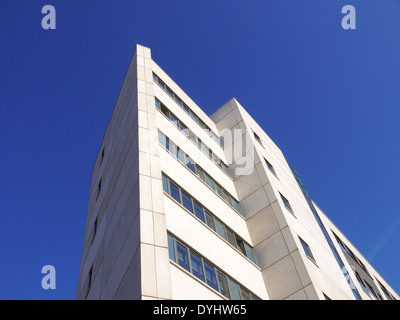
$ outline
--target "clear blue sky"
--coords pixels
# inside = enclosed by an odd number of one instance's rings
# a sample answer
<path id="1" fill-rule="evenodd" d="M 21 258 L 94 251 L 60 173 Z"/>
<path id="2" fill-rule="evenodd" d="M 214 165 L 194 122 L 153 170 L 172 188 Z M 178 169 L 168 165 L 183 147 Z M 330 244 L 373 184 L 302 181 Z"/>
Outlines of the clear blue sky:
<path id="1" fill-rule="evenodd" d="M 209 115 L 233 96 L 245 107 L 283 151 L 288 161 L 300 175 L 313 199 L 396 291 L 400 292 L 400 212 L 399 208 L 400 154 L 399 141 L 400 103 L 400 0 L 322 0 L 248 1 L 219 0 L 143 1 L 55 0 L 43 1 L 1 0 L 0 5 L 0 148 L 0 214 L 0 299 L 75 299 L 92 167 L 136 43 L 151 47 L 153 58 Z M 349 3 L 357 9 L 357 29 L 344 31 L 341 26 L 341 8 Z M 57 289 L 45 291 L 41 287 L 41 267 L 48 264 L 56 266 Z M 56 7 L 56 30 L 43 30 L 41 9 L 46 3 Z"/>

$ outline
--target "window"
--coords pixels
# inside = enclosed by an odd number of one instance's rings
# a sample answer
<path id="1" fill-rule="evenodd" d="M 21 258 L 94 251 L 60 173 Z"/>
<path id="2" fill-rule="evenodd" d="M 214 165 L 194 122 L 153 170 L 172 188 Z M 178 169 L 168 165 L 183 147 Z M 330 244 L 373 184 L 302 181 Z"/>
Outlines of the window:
<path id="1" fill-rule="evenodd" d="M 197 175 L 198 175 L 200 179 L 204 181 L 204 173 L 202 169 L 198 166 L 196 164 L 196 169 Z"/>
<path id="2" fill-rule="evenodd" d="M 330 298 L 325 294 L 323 293 L 325 300 L 331 300 L 331 298 Z"/>
<path id="3" fill-rule="evenodd" d="M 239 290 L 239 286 L 235 282 L 228 278 L 228 284 L 231 296 L 231 300 L 241 300 L 240 292 Z"/>
<path id="4" fill-rule="evenodd" d="M 157 99 L 155 99 L 155 104 L 157 109 L 160 110 L 161 110 L 161 104 L 159 100 Z"/>
<path id="5" fill-rule="evenodd" d="M 224 195 L 222 194 L 224 193 L 222 187 L 221 187 L 217 184 L 215 184 L 215 190 L 219 196 L 223 198 Z"/>
<path id="6" fill-rule="evenodd" d="M 92 280 L 93 266 L 92 266 L 89 272 L 88 279 L 88 287 L 90 291 L 90 289 L 92 284 Z"/>
<path id="7" fill-rule="evenodd" d="M 198 218 L 204 223 L 205 223 L 205 219 L 203 210 L 202 206 L 201 206 L 195 201 L 194 200 L 195 216 Z"/>
<path id="8" fill-rule="evenodd" d="M 93 242 L 97 232 L 98 226 L 98 217 L 96 217 L 93 227 L 93 234 L 91 242 Z"/>
<path id="9" fill-rule="evenodd" d="M 241 287 L 240 290 L 241 296 L 243 301 L 244 300 L 251 300 L 250 295 L 248 292 Z"/>
<path id="10" fill-rule="evenodd" d="M 168 181 L 168 180 L 163 174 L 162 176 L 162 181 L 163 187 L 163 191 L 167 193 L 168 194 L 169 194 Z"/>
<path id="11" fill-rule="evenodd" d="M 208 212 L 206 210 L 206 216 L 207 224 L 209 227 L 215 231 L 216 231 L 216 229 L 213 216 Z"/>
<path id="12" fill-rule="evenodd" d="M 175 262 L 176 262 L 175 251 L 174 243 L 174 239 L 169 235 L 171 234 L 166 235 L 168 236 L 168 245 L 169 255 L 169 259 Z"/>
<path id="13" fill-rule="evenodd" d="M 180 160 L 183 164 L 187 163 L 185 161 L 185 154 L 182 149 L 181 150 L 178 146 L 177 149 L 177 156 L 178 160 Z"/>
<path id="14" fill-rule="evenodd" d="M 370 296 L 369 292 L 366 286 L 365 285 L 363 280 L 357 271 L 352 267 L 358 281 L 364 292 L 369 296 Z"/>
<path id="15" fill-rule="evenodd" d="M 218 219 L 189 194 L 178 185 L 173 182 L 166 176 L 162 174 L 163 191 L 171 196 L 176 201 L 186 209 L 197 217 L 203 223 L 207 225 L 215 232 L 219 235 L 226 241 L 227 241 L 242 254 L 250 260 L 255 263 L 254 255 L 252 249 L 245 241 L 235 234 L 235 232 L 228 228 Z"/>
<path id="16" fill-rule="evenodd" d="M 246 251 L 243 240 L 237 237 L 236 238 L 237 248 L 240 249 L 240 250 L 243 254 L 244 255 L 246 256 Z"/>
<path id="17" fill-rule="evenodd" d="M 221 273 L 222 272 L 217 271 L 217 275 L 219 284 L 219 292 L 229 299 L 230 299 L 229 287 L 228 286 L 227 277 Z"/>
<path id="18" fill-rule="evenodd" d="M 231 204 L 230 197 L 228 193 L 224 190 L 223 191 L 223 198 L 227 203 Z"/>
<path id="19" fill-rule="evenodd" d="M 225 235 L 225 230 L 224 226 L 221 221 L 215 218 L 214 220 L 217 233 L 224 239 L 227 240 L 226 233 Z"/>
<path id="20" fill-rule="evenodd" d="M 167 144 L 167 148 L 170 153 L 176 157 L 177 157 L 177 147 L 175 143 L 171 141 L 170 141 L 168 137 L 166 137 Z"/>
<path id="21" fill-rule="evenodd" d="M 281 193 L 280 195 L 285 207 L 292 213 L 293 213 L 293 211 L 289 202 Z"/>
<path id="22" fill-rule="evenodd" d="M 187 126 L 181 122 L 179 122 L 179 127 L 183 133 L 187 136 L 189 136 L 189 130 Z"/>
<path id="23" fill-rule="evenodd" d="M 211 266 L 211 265 L 204 261 L 204 267 L 206 279 L 206 282 L 209 286 L 218 291 L 218 286 L 216 277 L 215 268 Z"/>
<path id="24" fill-rule="evenodd" d="M 158 135 L 159 143 L 166 148 L 166 137 L 162 132 L 158 131 Z"/>
<path id="25" fill-rule="evenodd" d="M 274 167 L 264 158 L 266 164 L 270 172 L 272 173 L 277 177 Z"/>
<path id="26" fill-rule="evenodd" d="M 189 129 L 189 137 L 196 145 L 197 143 L 197 139 L 198 139 L 196 135 L 194 134 L 192 130 Z"/>
<path id="27" fill-rule="evenodd" d="M 177 202 L 181 203 L 180 196 L 179 188 L 173 183 L 170 180 L 170 194 Z"/>
<path id="28" fill-rule="evenodd" d="M 301 243 L 305 253 L 307 257 L 311 259 L 311 260 L 315 262 L 315 260 L 310 248 L 309 247 L 309 246 L 305 241 L 300 238 L 299 239 Z"/>
<path id="29" fill-rule="evenodd" d="M 85 299 L 89 293 L 90 290 L 92 285 L 92 277 L 93 269 L 93 265 L 92 265 L 89 271 L 88 276 L 88 280 L 87 280 L 88 282 L 86 295 Z"/>
<path id="30" fill-rule="evenodd" d="M 194 162 L 190 157 L 186 156 L 186 166 L 194 173 L 196 173 L 195 164 Z"/>
<path id="31" fill-rule="evenodd" d="M 164 146 L 167 150 L 179 160 L 190 170 L 194 173 L 204 182 L 215 192 L 219 195 L 236 211 L 241 214 L 239 203 L 231 196 L 220 186 L 216 183 L 212 177 L 211 177 L 198 166 L 194 162 L 191 158 L 182 151 L 179 147 L 160 131 L 158 132 L 159 143 Z"/>
<path id="32" fill-rule="evenodd" d="M 207 261 L 199 254 L 193 251 L 193 250 L 174 238 L 171 234 L 168 233 L 168 247 L 170 260 L 176 263 L 212 288 L 220 293 L 229 299 L 244 300 L 257 300 L 259 299 L 250 292 L 235 281 L 226 275 L 220 270 Z"/>
<path id="33" fill-rule="evenodd" d="M 105 153 L 105 148 L 103 147 L 101 154 L 101 158 L 99 166 L 101 166 L 103 162 Z"/>
<path id="34" fill-rule="evenodd" d="M 190 109 L 189 108 L 189 113 L 192 118 L 193 118 L 198 124 L 199 120 L 196 114 Z"/>
<path id="35" fill-rule="evenodd" d="M 175 126 L 179 127 L 178 120 L 174 114 L 170 113 L 170 119 L 171 121 Z"/>
<path id="36" fill-rule="evenodd" d="M 188 256 L 188 252 L 187 248 L 180 243 L 178 242 L 176 242 L 177 258 L 177 263 L 182 267 L 188 271 L 190 271 L 189 266 Z"/>
<path id="37" fill-rule="evenodd" d="M 228 167 L 225 165 L 226 164 L 221 161 L 220 162 L 220 165 L 223 170 L 223 171 L 229 175 L 230 175 L 230 174 Z"/>
<path id="38" fill-rule="evenodd" d="M 201 145 L 201 150 L 207 155 L 209 155 L 209 149 L 203 142 Z"/>
<path id="39" fill-rule="evenodd" d="M 102 179 L 100 179 L 97 190 L 96 200 L 97 200 L 100 194 L 102 186 Z"/>
<path id="40" fill-rule="evenodd" d="M 182 194 L 182 203 L 184 207 L 192 213 L 193 213 L 193 210 L 192 201 L 191 197 L 184 192 L 182 190 L 181 196 Z"/>
<path id="41" fill-rule="evenodd" d="M 365 282 L 368 288 L 369 292 L 371 292 L 376 299 L 378 299 L 378 298 L 375 291 L 371 285 L 366 281 Z"/>
<path id="42" fill-rule="evenodd" d="M 186 111 L 208 134 L 214 140 L 220 144 L 222 147 L 222 144 L 219 137 L 195 114 L 173 91 L 167 86 L 163 83 L 163 82 L 157 75 L 153 73 L 153 80 L 160 85 L 161 88 L 168 93 L 168 95 Z"/>
<path id="43" fill-rule="evenodd" d="M 174 97 L 174 95 L 170 88 L 167 86 L 166 85 L 166 90 L 168 94 L 172 97 Z"/>
<path id="44" fill-rule="evenodd" d="M 191 273 L 201 280 L 204 281 L 204 274 L 203 270 L 202 259 L 196 254 L 191 251 L 190 253 L 191 261 L 191 265 L 192 269 Z"/>
<path id="45" fill-rule="evenodd" d="M 231 229 L 225 228 L 228 242 L 236 248 L 237 248 L 237 246 L 235 237 L 234 233 L 230 230 Z"/>
<path id="46" fill-rule="evenodd" d="M 257 142 L 262 146 L 263 146 L 262 142 L 259 136 L 253 131 L 254 136 Z"/>
<path id="47" fill-rule="evenodd" d="M 213 180 L 208 174 L 204 172 L 204 178 L 205 178 L 204 180 L 209 187 L 214 190 L 214 185 Z"/>
<path id="48" fill-rule="evenodd" d="M 174 94 L 174 99 L 181 107 L 183 105 L 181 100 L 180 99 L 180 98 L 175 95 Z"/>
<path id="49" fill-rule="evenodd" d="M 387 299 L 390 300 L 395 300 L 395 298 L 391 296 L 391 295 L 383 284 L 378 280 L 378 282 Z"/>
<path id="50" fill-rule="evenodd" d="M 168 119 L 169 117 L 169 110 L 163 105 L 161 105 L 161 111 Z"/>
<path id="51" fill-rule="evenodd" d="M 240 210 L 239 204 L 235 199 L 231 197 L 231 204 L 234 209 L 238 212 L 242 212 Z"/>
<path id="52" fill-rule="evenodd" d="M 254 263 L 256 263 L 252 248 L 248 245 L 245 242 L 244 245 L 246 253 L 246 256 Z"/>

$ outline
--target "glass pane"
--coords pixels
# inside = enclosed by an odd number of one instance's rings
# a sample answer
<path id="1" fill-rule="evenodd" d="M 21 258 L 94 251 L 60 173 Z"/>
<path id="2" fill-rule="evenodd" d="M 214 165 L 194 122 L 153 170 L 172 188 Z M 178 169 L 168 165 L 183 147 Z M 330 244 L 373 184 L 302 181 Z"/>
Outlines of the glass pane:
<path id="1" fill-rule="evenodd" d="M 256 263 L 252 248 L 248 245 L 245 242 L 244 247 L 245 245 L 246 256 L 254 263 Z"/>
<path id="2" fill-rule="evenodd" d="M 179 97 L 178 98 L 175 94 L 174 97 L 174 98 L 177 103 L 182 106 L 182 102 Z"/>
<path id="3" fill-rule="evenodd" d="M 214 190 L 214 183 L 212 179 L 208 174 L 204 172 L 204 178 L 205 178 L 204 180 L 208 186 Z"/>
<path id="4" fill-rule="evenodd" d="M 165 114 L 169 119 L 169 111 L 165 106 L 161 105 L 161 110 L 163 114 Z"/>
<path id="5" fill-rule="evenodd" d="M 187 105 L 183 103 L 183 107 L 185 111 L 189 113 L 189 107 Z"/>
<path id="6" fill-rule="evenodd" d="M 211 131 L 211 135 L 213 140 L 217 142 L 219 145 L 220 143 L 220 139 L 215 133 Z"/>
<path id="7" fill-rule="evenodd" d="M 170 153 L 176 157 L 177 155 L 177 147 L 174 142 L 173 142 L 168 139 L 167 140 L 167 147 Z"/>
<path id="8" fill-rule="evenodd" d="M 183 133 L 187 136 L 189 135 L 189 130 L 186 125 L 181 122 L 179 122 L 179 127 Z"/>
<path id="9" fill-rule="evenodd" d="M 203 143 L 202 142 L 201 148 L 204 153 L 208 155 L 209 155 L 209 148 Z"/>
<path id="10" fill-rule="evenodd" d="M 242 288 L 240 288 L 242 299 L 243 300 L 251 300 L 250 295 L 247 291 Z"/>
<path id="11" fill-rule="evenodd" d="M 190 196 L 188 195 L 183 191 L 182 192 L 182 203 L 184 207 L 192 213 L 193 213 L 192 200 Z"/>
<path id="12" fill-rule="evenodd" d="M 195 165 L 193 160 L 190 157 L 186 156 L 186 166 L 194 173 L 196 173 L 195 169 Z"/>
<path id="13" fill-rule="evenodd" d="M 198 218 L 204 223 L 205 223 L 205 219 L 203 209 L 196 201 L 194 201 L 195 215 Z"/>
<path id="14" fill-rule="evenodd" d="M 162 175 L 163 191 L 167 193 L 169 193 L 168 186 L 168 179 L 163 175 Z"/>
<path id="15" fill-rule="evenodd" d="M 198 166 L 196 164 L 196 169 L 197 175 L 198 175 L 200 179 L 204 181 L 204 173 L 202 169 Z"/>
<path id="16" fill-rule="evenodd" d="M 215 231 L 216 231 L 215 226 L 214 219 L 212 215 L 208 212 L 206 210 L 206 214 L 207 224 L 208 226 Z"/>
<path id="17" fill-rule="evenodd" d="M 179 127 L 178 120 L 175 116 L 174 114 L 170 113 L 170 119 L 172 123 L 178 127 Z"/>
<path id="18" fill-rule="evenodd" d="M 217 184 L 215 184 L 215 190 L 220 197 L 221 195 L 222 199 L 224 195 L 222 187 Z"/>
<path id="19" fill-rule="evenodd" d="M 204 122 L 200 119 L 198 119 L 199 121 L 198 122 L 203 129 L 207 127 Z"/>
<path id="20" fill-rule="evenodd" d="M 218 291 L 218 286 L 215 272 L 215 268 L 204 261 L 204 267 L 206 279 L 206 283 L 213 288 Z"/>
<path id="21" fill-rule="evenodd" d="M 189 113 L 193 119 L 197 122 L 199 121 L 197 116 L 195 115 L 197 114 L 193 114 L 195 113 L 191 110 L 189 110 Z"/>
<path id="22" fill-rule="evenodd" d="M 168 94 L 172 97 L 174 97 L 174 95 L 170 88 L 166 86 L 166 90 Z"/>
<path id="23" fill-rule="evenodd" d="M 241 300 L 241 298 L 238 285 L 229 278 L 228 279 L 228 286 L 230 291 L 231 299 L 232 300 Z"/>
<path id="24" fill-rule="evenodd" d="M 178 160 L 179 160 L 183 163 L 185 163 L 185 154 L 178 146 L 177 156 Z"/>
<path id="25" fill-rule="evenodd" d="M 189 268 L 188 255 L 187 248 L 183 246 L 183 245 L 176 241 L 177 255 L 177 261 L 179 265 L 188 271 L 190 271 Z"/>
<path id="26" fill-rule="evenodd" d="M 157 109 L 161 110 L 161 106 L 159 101 L 156 99 L 155 100 L 155 104 Z"/>
<path id="27" fill-rule="evenodd" d="M 220 293 L 222 294 L 229 299 L 230 299 L 229 289 L 226 276 L 217 271 L 218 280 L 220 289 Z"/>
<path id="28" fill-rule="evenodd" d="M 227 239 L 226 237 L 224 225 L 221 222 L 221 221 L 215 218 L 214 220 L 216 228 L 217 233 L 224 239 L 226 240 Z"/>
<path id="29" fill-rule="evenodd" d="M 170 145 L 170 141 L 168 137 L 165 137 L 165 145 L 164 145 L 167 150 L 169 151 Z"/>
<path id="30" fill-rule="evenodd" d="M 202 263 L 202 259 L 197 255 L 192 252 L 190 252 L 191 260 L 192 274 L 194 275 L 201 280 L 204 281 L 204 275 Z"/>
<path id="31" fill-rule="evenodd" d="M 225 191 L 224 192 L 223 197 L 225 201 L 229 204 L 231 204 L 230 198 L 229 194 Z"/>
<path id="32" fill-rule="evenodd" d="M 164 134 L 162 132 L 158 131 L 158 135 L 159 143 L 165 147 L 166 147 L 166 138 Z"/>
<path id="33" fill-rule="evenodd" d="M 231 204 L 232 206 L 235 210 L 236 211 L 239 213 L 240 213 L 240 209 L 239 204 L 235 199 L 231 197 Z"/>
<path id="34" fill-rule="evenodd" d="M 189 136 L 192 141 L 197 144 L 197 137 L 189 128 Z"/>
<path id="35" fill-rule="evenodd" d="M 236 249 L 237 246 L 235 236 L 234 234 L 230 229 L 226 228 L 227 239 L 229 243 L 233 245 Z"/>
<path id="36" fill-rule="evenodd" d="M 158 78 L 157 82 L 165 91 L 165 85 L 162 80 Z"/>
<path id="37" fill-rule="evenodd" d="M 220 163 L 220 160 L 218 156 L 214 153 L 212 151 L 211 157 L 214 163 L 218 165 L 219 167 Z"/>
<path id="38" fill-rule="evenodd" d="M 236 241 L 238 249 L 245 255 L 246 255 L 246 253 L 243 240 L 242 240 L 238 238 L 236 238 Z"/>
<path id="39" fill-rule="evenodd" d="M 168 243 L 169 257 L 172 261 L 176 262 L 175 253 L 174 243 L 174 239 L 168 234 Z"/>
<path id="40" fill-rule="evenodd" d="M 230 173 L 228 168 L 221 160 L 220 164 L 221 168 L 229 175 L 230 175 Z"/>
<path id="41" fill-rule="evenodd" d="M 170 180 L 170 194 L 174 199 L 180 203 L 181 203 L 180 196 L 179 188 L 173 183 Z"/>

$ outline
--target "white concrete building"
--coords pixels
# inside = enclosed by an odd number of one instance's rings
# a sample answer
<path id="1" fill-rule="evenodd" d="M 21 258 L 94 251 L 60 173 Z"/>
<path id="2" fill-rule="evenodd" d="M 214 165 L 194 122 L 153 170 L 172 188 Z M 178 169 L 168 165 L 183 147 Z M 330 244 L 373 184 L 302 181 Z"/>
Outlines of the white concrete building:
<path id="1" fill-rule="evenodd" d="M 298 176 L 289 166 L 280 150 L 236 99 L 232 99 L 208 117 L 185 93 L 151 58 L 151 49 L 137 45 L 127 72 L 93 169 L 90 195 L 77 294 L 77 299 L 179 299 L 201 300 L 206 299 L 332 299 L 349 300 L 399 299 L 398 295 L 307 195 Z"/>

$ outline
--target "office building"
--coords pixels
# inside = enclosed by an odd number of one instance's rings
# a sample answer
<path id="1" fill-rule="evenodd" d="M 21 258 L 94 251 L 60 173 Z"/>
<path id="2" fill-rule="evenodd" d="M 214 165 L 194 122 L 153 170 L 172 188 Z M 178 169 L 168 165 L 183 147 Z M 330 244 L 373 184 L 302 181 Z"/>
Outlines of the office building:
<path id="1" fill-rule="evenodd" d="M 281 151 L 236 99 L 231 99 L 209 116 L 152 60 L 150 49 L 137 44 L 93 167 L 77 295 L 77 299 L 179 299 L 201 300 L 205 299 L 302 300 L 330 299 L 335 300 L 376 300 L 399 299 L 398 295 L 311 199 L 295 170 L 289 165 Z"/>

